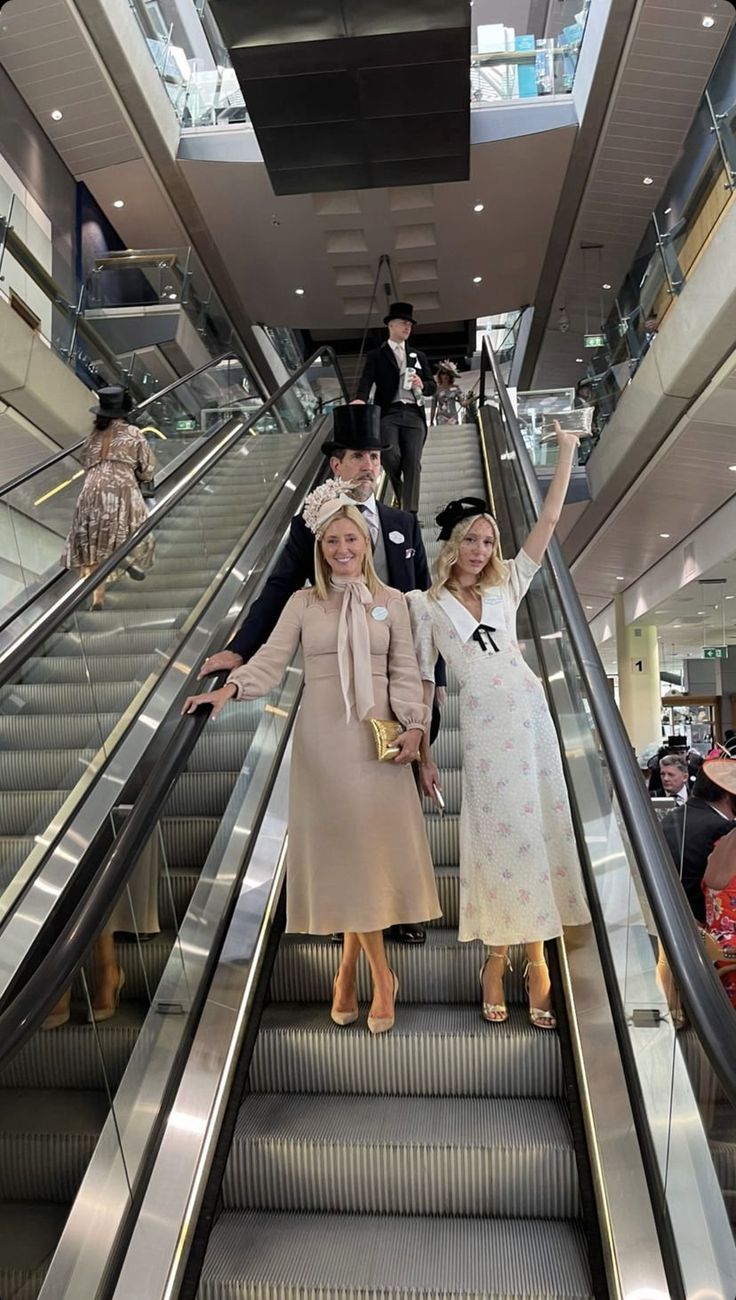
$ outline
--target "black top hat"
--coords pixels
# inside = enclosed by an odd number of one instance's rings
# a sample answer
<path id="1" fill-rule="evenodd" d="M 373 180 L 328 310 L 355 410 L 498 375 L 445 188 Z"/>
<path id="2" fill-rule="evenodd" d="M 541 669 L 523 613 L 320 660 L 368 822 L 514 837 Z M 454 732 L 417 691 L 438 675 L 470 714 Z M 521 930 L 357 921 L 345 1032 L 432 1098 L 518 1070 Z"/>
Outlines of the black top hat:
<path id="1" fill-rule="evenodd" d="M 126 416 L 132 409 L 133 403 L 129 393 L 121 386 L 108 386 L 98 390 L 97 395 L 99 404 L 90 408 L 91 414 L 108 418 L 118 418 Z"/>
<path id="2" fill-rule="evenodd" d="M 469 497 L 451 501 L 436 518 L 436 523 L 441 527 L 437 540 L 448 541 L 454 529 L 463 519 L 490 513 L 488 505 L 484 499 Z"/>
<path id="3" fill-rule="evenodd" d="M 413 314 L 414 309 L 412 304 L 404 302 L 395 302 L 390 305 L 388 313 L 384 320 L 384 324 L 388 324 L 392 319 L 401 319 L 410 321 L 414 326 L 416 323 Z"/>
<path id="4" fill-rule="evenodd" d="M 380 428 L 381 415 L 379 406 L 371 404 L 337 406 L 333 411 L 333 423 L 332 438 L 324 442 L 321 449 L 324 455 L 329 457 L 342 450 L 383 451 L 389 445 L 381 443 Z"/>

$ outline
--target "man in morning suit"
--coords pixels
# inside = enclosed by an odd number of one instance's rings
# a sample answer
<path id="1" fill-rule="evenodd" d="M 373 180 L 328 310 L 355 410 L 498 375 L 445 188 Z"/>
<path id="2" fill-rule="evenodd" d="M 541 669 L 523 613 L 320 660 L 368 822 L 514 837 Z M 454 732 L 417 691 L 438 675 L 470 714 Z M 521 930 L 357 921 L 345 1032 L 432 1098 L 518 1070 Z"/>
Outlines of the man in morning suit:
<path id="1" fill-rule="evenodd" d="M 375 384 L 375 401 L 381 411 L 381 436 L 384 443 L 384 463 L 399 505 L 414 514 L 418 511 L 422 452 L 427 435 L 426 417 L 422 397 L 433 395 L 436 387 L 426 355 L 409 347 L 408 342 L 414 322 L 412 304 L 397 302 L 392 304 L 384 322 L 388 328 L 388 339 L 381 347 L 367 355 L 363 372 L 358 386 L 355 404 L 366 403 Z"/>
<path id="2" fill-rule="evenodd" d="M 333 475 L 351 482 L 350 494 L 365 516 L 373 544 L 373 559 L 377 574 L 382 581 L 403 592 L 428 589 L 431 581 L 425 550 L 416 516 L 375 501 L 375 487 L 381 473 L 381 442 L 378 407 L 367 405 L 337 407 L 333 413 L 333 437 L 322 445 L 322 451 L 328 458 Z M 288 539 L 260 595 L 251 607 L 243 623 L 225 650 L 207 658 L 199 672 L 199 678 L 224 670 L 230 671 L 250 659 L 270 636 L 290 596 L 308 582 L 314 582 L 314 537 L 298 514 L 292 520 Z M 423 943 L 426 936 L 419 924 L 392 927 L 391 936 L 405 943 Z M 444 665 L 438 665 L 438 686 L 445 687 Z"/>

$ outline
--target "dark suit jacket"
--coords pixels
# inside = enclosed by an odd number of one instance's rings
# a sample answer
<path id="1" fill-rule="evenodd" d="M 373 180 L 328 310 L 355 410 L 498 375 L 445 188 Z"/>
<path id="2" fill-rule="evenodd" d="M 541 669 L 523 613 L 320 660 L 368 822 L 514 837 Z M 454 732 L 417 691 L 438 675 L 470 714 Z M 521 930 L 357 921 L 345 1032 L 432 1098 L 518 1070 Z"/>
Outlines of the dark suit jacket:
<path id="1" fill-rule="evenodd" d="M 661 825 L 678 873 L 682 862 L 682 883 L 694 916 L 701 923 L 705 923 L 705 903 L 701 885 L 707 864 L 708 857 L 716 841 L 735 828 L 736 822 L 725 819 L 706 801 L 697 797 L 690 797 L 686 804 L 672 809 L 663 819 Z"/>
<path id="2" fill-rule="evenodd" d="M 399 369 L 394 353 L 386 341 L 381 347 L 367 354 L 363 372 L 355 396 L 367 402 L 372 388 L 375 383 L 375 401 L 384 416 L 396 397 L 399 378 Z M 428 359 L 424 353 L 412 347 L 410 339 L 405 345 L 408 365 L 413 354 L 417 356 L 416 367 L 418 376 L 423 380 L 423 396 L 433 396 L 436 386 Z M 417 407 L 426 423 L 426 418 L 423 406 L 419 403 Z"/>
<path id="3" fill-rule="evenodd" d="M 242 625 L 227 647 L 248 661 L 270 636 L 290 596 L 303 587 L 306 581 L 314 582 L 314 538 L 300 515 L 292 520 L 288 539 L 265 585 L 263 592 L 251 607 Z M 386 550 L 389 585 L 405 593 L 414 590 L 426 590 L 430 586 L 431 578 L 420 530 L 416 516 L 378 502 L 378 512 Z M 444 664 L 438 670 L 437 685 L 445 685 Z M 403 534 L 402 542 L 391 540 L 391 533 Z"/>

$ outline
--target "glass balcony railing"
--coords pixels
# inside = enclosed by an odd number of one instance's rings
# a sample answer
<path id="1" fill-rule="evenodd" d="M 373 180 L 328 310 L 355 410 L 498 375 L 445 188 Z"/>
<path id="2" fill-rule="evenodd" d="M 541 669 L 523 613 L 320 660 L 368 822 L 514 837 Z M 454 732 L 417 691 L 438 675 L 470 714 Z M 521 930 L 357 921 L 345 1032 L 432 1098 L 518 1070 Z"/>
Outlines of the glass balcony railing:
<path id="1" fill-rule="evenodd" d="M 669 311 L 676 310 L 677 301 L 709 239 L 734 199 L 736 191 L 736 115 L 732 71 L 736 54 L 736 32 L 734 28 L 722 52 L 675 167 L 626 276 L 617 293 L 613 310 L 600 328 L 601 346 L 591 354 L 588 377 L 595 410 L 596 436 L 600 436 L 647 352 L 656 342 L 657 333 Z"/>

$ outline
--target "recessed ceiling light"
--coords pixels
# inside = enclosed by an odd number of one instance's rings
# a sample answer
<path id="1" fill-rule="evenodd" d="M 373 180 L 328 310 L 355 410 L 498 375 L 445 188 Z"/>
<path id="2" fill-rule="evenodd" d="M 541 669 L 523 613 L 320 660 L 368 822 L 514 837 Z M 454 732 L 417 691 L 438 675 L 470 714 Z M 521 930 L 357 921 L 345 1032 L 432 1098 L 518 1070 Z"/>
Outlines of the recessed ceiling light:
<path id="1" fill-rule="evenodd" d="M 484 203 L 478 203 L 474 205 L 474 212 L 479 213 L 484 210 Z"/>
<path id="2" fill-rule="evenodd" d="M 661 532 L 659 537 L 666 539 L 670 537 L 670 534 L 667 532 Z"/>
<path id="3" fill-rule="evenodd" d="M 672 209 L 673 208 L 669 207 L 664 210 L 664 215 L 668 215 L 672 213 Z"/>
<path id="4" fill-rule="evenodd" d="M 473 283 L 477 284 L 482 282 L 482 276 L 477 276 L 473 277 Z"/>
<path id="5" fill-rule="evenodd" d="M 121 199 L 116 199 L 118 200 L 113 201 L 113 207 L 117 209 L 122 209 L 125 205 L 125 201 Z"/>
<path id="6" fill-rule="evenodd" d="M 63 119 L 63 114 L 61 110 L 56 109 L 51 112 L 50 117 L 55 121 L 59 121 Z"/>
<path id="7" fill-rule="evenodd" d="M 736 465 L 731 465 L 728 467 L 730 471 L 735 472 L 736 472 Z"/>
<path id="8" fill-rule="evenodd" d="M 616 580 L 619 581 L 623 581 L 624 579 L 624 575 L 616 575 Z"/>
<path id="9" fill-rule="evenodd" d="M 702 26 L 707 29 L 712 28 L 715 24 L 715 18 L 711 15 L 704 15 L 701 20 Z"/>
<path id="10" fill-rule="evenodd" d="M 643 185 L 652 185 L 655 179 L 650 176 L 645 176 L 643 179 Z"/>
<path id="11" fill-rule="evenodd" d="M 704 609 L 696 612 L 698 616 L 699 615 L 704 615 L 705 613 Z"/>
<path id="12" fill-rule="evenodd" d="M 736 597 L 732 595 L 728 595 L 724 598 L 727 600 L 732 600 L 736 598 Z"/>
<path id="13" fill-rule="evenodd" d="M 592 610 L 593 608 L 593 606 L 591 605 L 587 605 L 584 607 L 588 610 Z"/>
<path id="14" fill-rule="evenodd" d="M 583 358 L 579 357 L 576 358 L 576 363 L 578 363 L 582 364 L 583 362 Z"/>
<path id="15" fill-rule="evenodd" d="M 611 284 L 607 282 L 603 283 L 602 288 L 605 290 L 610 290 L 611 288 Z"/>
<path id="16" fill-rule="evenodd" d="M 297 288 L 294 293 L 298 296 L 302 296 L 305 294 L 305 290 L 302 288 Z"/>

